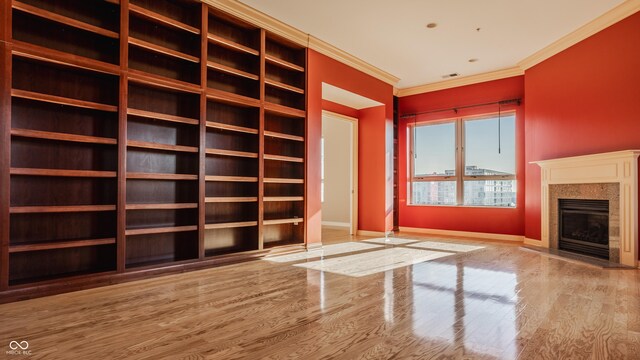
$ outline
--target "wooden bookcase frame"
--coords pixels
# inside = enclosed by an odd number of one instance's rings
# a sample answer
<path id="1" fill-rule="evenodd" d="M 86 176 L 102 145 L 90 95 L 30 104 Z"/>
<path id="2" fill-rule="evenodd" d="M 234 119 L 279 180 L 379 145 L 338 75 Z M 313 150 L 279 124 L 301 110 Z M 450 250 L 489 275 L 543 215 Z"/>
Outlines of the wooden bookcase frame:
<path id="1" fill-rule="evenodd" d="M 306 209 L 306 49 L 206 5 L 183 0 L 103 0 L 120 24 L 94 17 L 91 8 L 76 9 L 74 2 L 30 0 L 0 0 L 0 138 L 2 145 L 0 156 L 0 303 L 235 262 L 279 252 L 299 250 L 305 247 Z M 48 64 L 70 71 L 113 80 L 114 95 L 96 93 L 94 98 L 116 99 L 112 101 L 89 101 L 82 99 L 83 84 L 70 82 L 64 90 L 81 98 L 11 88 L 13 79 L 24 66 L 12 67 L 13 60 Z M 12 110 L 14 99 L 51 104 L 51 111 L 78 111 L 78 121 L 87 117 L 96 123 L 108 117 L 86 115 L 87 111 L 111 113 L 110 136 L 40 129 L 37 122 L 28 128 L 12 128 Z M 12 238 L 12 216 L 60 214 L 95 232 L 100 230 L 82 216 L 111 216 L 112 236 L 92 239 L 56 238 L 65 232 L 53 231 L 54 241 L 42 242 Z M 10 188 L 14 177 L 53 179 L 69 190 L 78 184 L 110 184 L 112 200 L 83 204 L 66 204 L 64 199 L 48 204 L 12 206 L 12 197 L 17 198 L 26 185 Z M 98 149 L 110 148 L 109 168 L 102 168 L 95 161 L 90 169 L 74 168 L 75 161 L 57 158 L 52 168 L 11 168 L 14 157 L 29 158 L 19 145 L 12 155 L 13 141 L 31 141 L 40 148 L 62 144 L 86 148 L 104 158 Z M 146 153 L 175 154 L 177 165 L 184 154 L 195 164 L 188 173 L 141 173 L 128 169 L 127 158 Z M 127 202 L 127 195 L 137 191 L 130 181 L 165 182 L 176 192 L 198 194 L 187 202 Z M 29 28 L 20 28 L 24 40 L 13 39 L 12 13 L 40 18 L 52 29 L 63 27 L 77 43 L 56 39 L 50 49 L 48 39 L 37 33 L 38 44 L 30 42 Z M 188 95 L 188 103 L 177 95 L 175 104 L 164 103 L 171 113 L 131 107 L 132 86 Z M 10 265 L 12 254 L 39 254 L 39 261 L 62 251 L 59 263 L 46 263 L 54 272 L 38 274 L 38 269 L 18 274 Z M 176 255 L 153 264 L 153 246 L 132 248 L 131 239 L 141 236 L 148 243 L 173 241 Z M 131 50 L 171 59 L 180 69 L 162 68 L 163 61 L 147 65 L 136 56 L 136 68 L 130 67 Z M 107 56 L 86 48 L 96 36 L 115 46 Z M 131 267 L 126 258 L 133 250 L 149 257 L 151 264 Z M 186 51 L 171 43 L 174 33 L 190 37 L 193 45 Z M 138 127 L 162 125 L 158 133 L 146 134 L 144 141 L 136 138 L 135 122 Z M 219 157 L 239 171 L 231 174 L 211 160 Z M 127 219 L 158 225 L 127 229 Z M 66 273 L 65 267 L 82 269 L 83 273 Z M 171 141 L 146 141 L 156 135 Z M 183 3 L 188 7 L 178 12 L 170 10 Z M 133 25 L 138 36 L 129 36 Z M 158 27 L 156 40 L 156 32 L 140 33 Z M 185 222 L 183 212 L 192 213 Z M 59 162 L 70 166 L 58 169 Z M 167 219 L 176 220 L 165 227 Z"/>

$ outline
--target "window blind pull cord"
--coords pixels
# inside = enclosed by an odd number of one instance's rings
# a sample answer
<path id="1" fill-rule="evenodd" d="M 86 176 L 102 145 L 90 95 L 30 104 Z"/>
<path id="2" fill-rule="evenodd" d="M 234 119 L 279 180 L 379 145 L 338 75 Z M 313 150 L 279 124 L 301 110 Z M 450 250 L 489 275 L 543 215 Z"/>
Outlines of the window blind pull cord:
<path id="1" fill-rule="evenodd" d="M 501 154 L 501 104 L 499 101 L 498 105 L 499 109 L 498 126 L 498 153 Z"/>
<path id="2" fill-rule="evenodd" d="M 414 148 L 414 159 L 417 159 L 417 142 L 416 144 L 417 138 L 417 134 L 416 136 L 417 130 L 417 115 L 414 115 L 414 127 L 413 131 L 414 143 L 413 150 Z"/>

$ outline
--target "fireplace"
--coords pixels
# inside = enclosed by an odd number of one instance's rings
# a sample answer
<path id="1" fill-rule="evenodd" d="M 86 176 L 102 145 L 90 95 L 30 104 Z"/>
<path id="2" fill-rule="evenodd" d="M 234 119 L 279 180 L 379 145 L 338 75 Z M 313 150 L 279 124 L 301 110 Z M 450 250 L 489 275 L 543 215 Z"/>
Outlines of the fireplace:
<path id="1" fill-rule="evenodd" d="M 541 168 L 541 226 L 540 241 L 525 239 L 527 244 L 540 246 L 552 249 L 560 249 L 560 230 L 559 199 L 608 200 L 608 230 L 609 262 L 638 267 L 638 235 L 638 161 L 640 150 L 626 150 L 614 152 L 535 161 Z M 598 219 L 596 214 L 587 215 L 587 224 L 590 216 L 593 221 Z"/>
<path id="2" fill-rule="evenodd" d="M 609 200 L 570 199 L 558 199 L 558 249 L 564 250 L 605 259 L 609 260 Z"/>

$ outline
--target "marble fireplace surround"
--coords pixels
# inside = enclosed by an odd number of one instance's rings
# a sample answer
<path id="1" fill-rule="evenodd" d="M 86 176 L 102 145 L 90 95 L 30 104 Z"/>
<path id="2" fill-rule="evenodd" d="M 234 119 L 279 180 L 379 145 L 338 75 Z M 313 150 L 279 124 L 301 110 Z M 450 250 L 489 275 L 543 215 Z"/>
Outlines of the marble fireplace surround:
<path id="1" fill-rule="evenodd" d="M 541 167 L 541 220 L 542 224 L 541 239 L 541 247 L 557 249 L 558 245 L 558 198 L 609 200 L 610 242 L 610 261 L 636 267 L 638 263 L 638 158 L 640 150 L 622 151 L 531 162 Z"/>

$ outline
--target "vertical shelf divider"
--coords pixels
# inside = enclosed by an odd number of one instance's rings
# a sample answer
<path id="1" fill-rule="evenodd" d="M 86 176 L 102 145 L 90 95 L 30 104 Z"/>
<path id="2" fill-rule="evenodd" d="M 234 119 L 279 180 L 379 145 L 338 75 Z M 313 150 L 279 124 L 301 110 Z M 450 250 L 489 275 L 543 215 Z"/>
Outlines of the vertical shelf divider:
<path id="1" fill-rule="evenodd" d="M 305 108 L 304 131 L 304 165 L 305 163 L 303 174 L 304 183 L 303 184 L 303 215 L 304 219 L 303 226 L 303 242 L 306 250 L 308 247 L 307 237 L 308 225 L 308 193 L 307 189 L 308 179 L 308 149 L 309 137 L 308 128 L 309 130 L 308 121 L 308 113 L 307 113 L 309 106 L 308 85 L 309 81 L 309 50 L 308 47 L 304 49 L 304 55 L 305 71 L 304 78 L 305 84 L 304 88 L 305 92 Z M 357 207 L 357 204 L 352 205 Z"/>
<path id="2" fill-rule="evenodd" d="M 301 46 L 206 3 L 183 0 L 135 0 L 101 1 L 88 8 L 68 1 L 55 6 L 29 5 L 51 14 L 63 15 L 58 22 L 39 17 L 32 23 L 28 12 L 12 7 L 14 0 L 0 0 L 0 303 L 109 284 L 174 271 L 176 265 L 186 270 L 212 266 L 220 260 L 239 261 L 275 251 L 301 250 L 306 242 L 306 166 L 308 129 L 306 125 L 308 52 Z M 41 158 L 28 145 L 41 149 L 66 149 L 56 156 Z M 42 207 L 43 213 L 11 215 L 11 208 Z M 21 194 L 39 192 L 32 199 Z M 20 98 L 20 91 L 34 95 Z M 33 81 L 39 75 L 48 81 Z M 34 226 L 42 232 L 31 235 Z"/>
<path id="3" fill-rule="evenodd" d="M 116 238 L 117 246 L 117 271 L 121 273 L 125 271 L 126 255 L 126 172 L 127 146 L 127 119 L 128 97 L 128 44 L 129 22 L 129 0 L 120 0 L 120 67 L 121 71 L 120 76 L 118 134 L 118 167 L 117 190 L 117 234 Z"/>
<path id="4" fill-rule="evenodd" d="M 10 202 L 10 147 L 11 113 L 11 50 L 8 42 L 11 38 L 11 0 L 0 0 L 0 100 L 0 291 L 8 289 L 9 280 L 9 256 L 10 216 L 9 212 Z"/>
<path id="5" fill-rule="evenodd" d="M 264 230 L 263 226 L 264 216 L 264 178 L 265 170 L 264 157 L 265 141 L 264 137 L 265 121 L 265 113 L 264 109 L 265 95 L 265 81 L 266 67 L 265 63 L 266 43 L 266 31 L 261 28 L 260 35 L 260 93 L 261 105 L 259 113 L 259 130 L 258 173 L 258 242 L 260 250 L 264 249 Z"/>
<path id="6" fill-rule="evenodd" d="M 206 206 L 205 200 L 206 192 L 206 146 L 207 98 L 206 94 L 207 82 L 208 38 L 207 39 L 208 29 L 209 10 L 207 5 L 203 3 L 201 9 L 201 59 L 200 64 L 202 92 L 200 96 L 199 151 L 198 209 L 198 259 L 205 259 L 205 236 Z"/>

